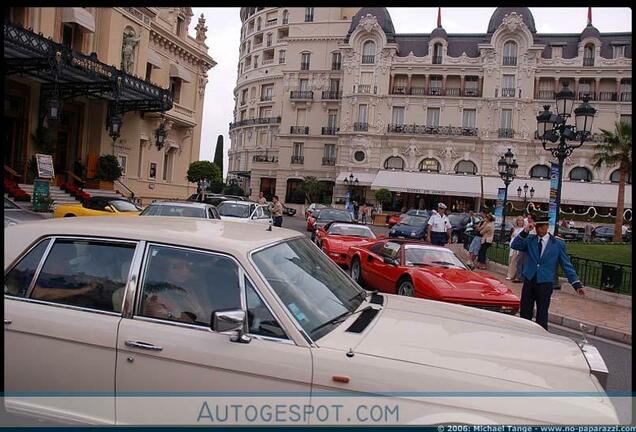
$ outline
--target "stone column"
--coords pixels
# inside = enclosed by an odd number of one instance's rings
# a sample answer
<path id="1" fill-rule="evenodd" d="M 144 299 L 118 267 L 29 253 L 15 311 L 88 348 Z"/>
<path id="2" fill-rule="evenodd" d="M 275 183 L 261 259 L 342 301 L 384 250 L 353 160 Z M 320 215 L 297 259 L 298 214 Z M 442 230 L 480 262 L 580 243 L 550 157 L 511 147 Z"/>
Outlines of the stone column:
<path id="1" fill-rule="evenodd" d="M 483 78 L 484 77 L 480 76 L 478 78 L 478 83 L 477 90 L 479 93 L 480 97 L 484 97 L 483 90 Z"/>
<path id="2" fill-rule="evenodd" d="M 410 92 L 412 81 L 412 74 L 409 73 L 407 77 L 407 88 L 405 92 L 406 94 L 410 94 Z"/>
<path id="3" fill-rule="evenodd" d="M 460 75 L 460 96 L 463 96 L 464 94 L 465 77 L 462 73 L 462 75 Z"/>
<path id="4" fill-rule="evenodd" d="M 573 88 L 575 95 L 575 100 L 579 100 L 578 87 L 579 81 L 579 77 L 575 77 L 574 80 L 574 90 Z"/>
<path id="5" fill-rule="evenodd" d="M 595 80 L 595 86 L 594 90 L 595 100 L 598 101 L 600 100 L 600 77 L 596 77 Z"/>
<path id="6" fill-rule="evenodd" d="M 442 78 L 442 89 L 443 95 L 446 95 L 446 87 L 447 75 L 443 75 Z"/>
<path id="7" fill-rule="evenodd" d="M 540 79 L 540 78 L 536 76 L 535 75 L 534 88 L 534 98 L 537 99 L 539 98 L 539 91 L 540 85 L 539 87 Z"/>
<path id="8" fill-rule="evenodd" d="M 616 100 L 619 101 L 621 100 L 621 78 L 616 78 Z"/>

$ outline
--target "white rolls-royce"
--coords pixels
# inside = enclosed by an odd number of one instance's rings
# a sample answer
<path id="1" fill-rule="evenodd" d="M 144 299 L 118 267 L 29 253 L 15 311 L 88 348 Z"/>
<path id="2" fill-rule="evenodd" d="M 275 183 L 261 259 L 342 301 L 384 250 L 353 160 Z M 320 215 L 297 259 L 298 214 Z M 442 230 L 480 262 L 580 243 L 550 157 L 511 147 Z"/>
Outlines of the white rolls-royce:
<path id="1" fill-rule="evenodd" d="M 65 218 L 5 227 L 4 403 L 8 411 L 66 423 L 119 424 L 501 424 L 618 424 L 617 415 L 600 382 L 606 377 L 606 367 L 594 347 L 551 334 L 531 321 L 473 308 L 421 299 L 366 292 L 304 236 L 294 231 L 226 221 L 156 216 L 152 218 Z"/>

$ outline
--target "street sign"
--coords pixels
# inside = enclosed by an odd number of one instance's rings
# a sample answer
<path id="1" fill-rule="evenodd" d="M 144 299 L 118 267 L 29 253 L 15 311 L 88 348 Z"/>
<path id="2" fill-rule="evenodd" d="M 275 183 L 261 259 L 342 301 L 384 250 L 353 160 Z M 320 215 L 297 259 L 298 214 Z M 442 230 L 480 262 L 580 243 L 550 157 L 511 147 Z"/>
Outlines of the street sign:
<path id="1" fill-rule="evenodd" d="M 33 210 L 37 212 L 44 212 L 49 210 L 48 200 L 50 199 L 49 188 L 49 181 L 41 179 L 34 179 L 33 198 L 32 196 L 33 204 Z"/>
<path id="2" fill-rule="evenodd" d="M 53 158 L 51 155 L 41 154 L 36 154 L 36 161 L 38 173 L 38 178 L 48 179 L 52 179 L 54 176 L 54 171 Z"/>

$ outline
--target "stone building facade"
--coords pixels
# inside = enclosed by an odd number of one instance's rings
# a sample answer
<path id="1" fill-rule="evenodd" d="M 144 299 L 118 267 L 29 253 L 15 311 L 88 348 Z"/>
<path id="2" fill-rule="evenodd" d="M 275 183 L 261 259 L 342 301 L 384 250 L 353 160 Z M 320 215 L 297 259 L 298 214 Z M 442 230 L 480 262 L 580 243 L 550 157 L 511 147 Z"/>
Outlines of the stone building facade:
<path id="1" fill-rule="evenodd" d="M 552 157 L 535 137 L 536 117 L 546 103 L 554 105 L 554 95 L 566 82 L 578 97 L 575 107 L 586 94 L 598 111 L 593 125 L 595 135 L 620 120 L 631 121 L 631 33 L 599 33 L 590 20 L 580 34 L 538 34 L 529 8 L 498 8 L 493 14 L 484 34 L 446 34 L 439 16 L 437 26 L 430 34 L 397 34 L 386 8 L 245 8 L 241 10 L 243 24 L 234 122 L 230 126 L 230 172 L 241 177 L 254 198 L 261 191 L 283 197 L 288 204 L 303 204 L 299 188 L 303 176 L 315 176 L 324 183 L 323 200 L 341 204 L 350 188 L 344 179 L 358 179 L 352 195 L 360 201 L 374 202 L 373 191 L 385 187 L 394 193 L 394 206 L 429 208 L 441 201 L 463 210 L 479 207 L 481 199 L 492 200 L 503 185 L 497 174 L 497 161 L 510 147 L 519 165 L 518 178 L 511 185 L 509 195 L 515 197 L 517 187 L 527 184 L 535 189 L 534 203 L 547 203 L 549 195 L 548 172 Z M 595 137 L 565 161 L 562 203 L 577 206 L 613 207 L 616 201 L 618 175 L 615 167 L 592 168 Z M 626 207 L 631 207 L 631 179 L 626 191 Z M 261 39 L 270 40 L 268 34 L 272 33 L 272 45 L 261 47 Z M 266 54 L 267 64 L 260 62 Z"/>

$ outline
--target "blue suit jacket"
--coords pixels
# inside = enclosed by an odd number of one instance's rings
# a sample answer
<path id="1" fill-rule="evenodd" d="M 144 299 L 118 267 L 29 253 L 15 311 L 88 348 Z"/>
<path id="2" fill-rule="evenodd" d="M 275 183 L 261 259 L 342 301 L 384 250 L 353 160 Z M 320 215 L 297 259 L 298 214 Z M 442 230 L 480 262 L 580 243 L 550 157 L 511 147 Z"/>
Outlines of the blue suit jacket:
<path id="1" fill-rule="evenodd" d="M 536 276 L 537 283 L 543 283 L 554 282 L 557 270 L 557 264 L 560 264 L 563 269 L 570 284 L 576 283 L 579 279 L 566 251 L 565 242 L 551 235 L 545 248 L 542 256 L 540 253 L 537 235 L 527 235 L 525 238 L 519 235 L 512 241 L 511 248 L 525 253 L 525 258 L 522 275 L 526 279 L 531 280 Z"/>

